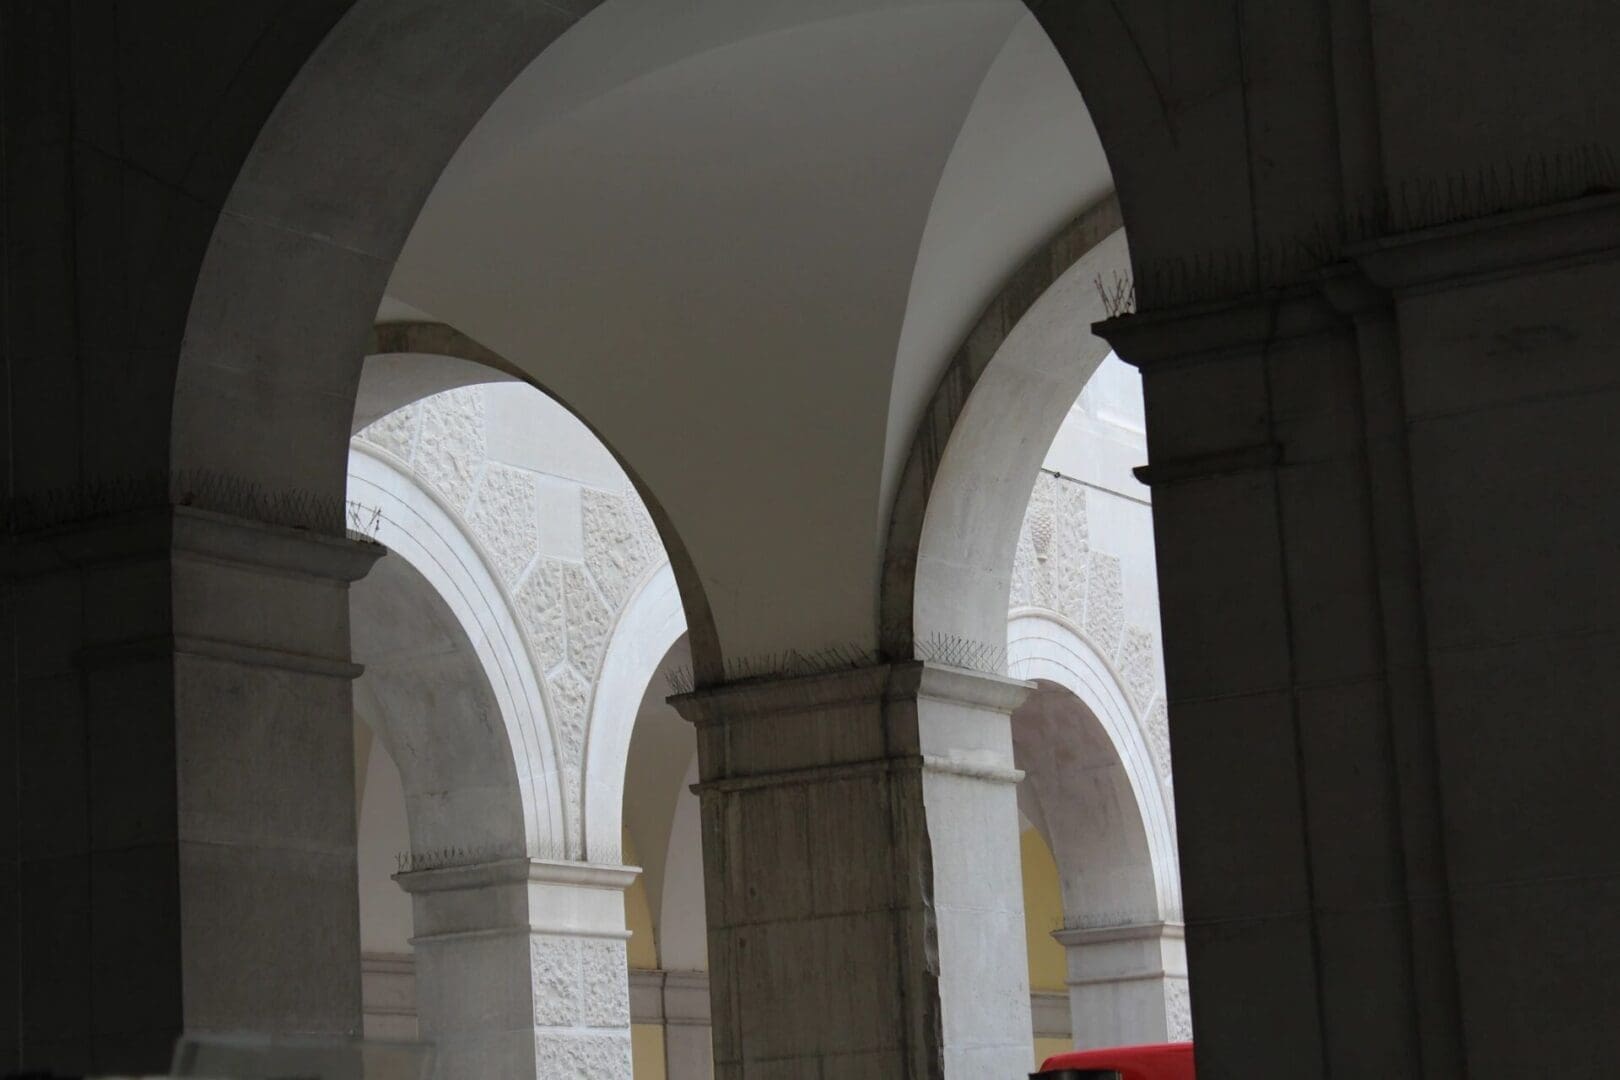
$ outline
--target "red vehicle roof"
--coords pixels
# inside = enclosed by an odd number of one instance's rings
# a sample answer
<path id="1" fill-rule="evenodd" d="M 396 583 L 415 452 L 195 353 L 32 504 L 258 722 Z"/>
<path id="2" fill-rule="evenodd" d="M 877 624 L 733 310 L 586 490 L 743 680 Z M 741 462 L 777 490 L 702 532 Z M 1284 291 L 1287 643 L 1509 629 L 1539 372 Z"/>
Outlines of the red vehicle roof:
<path id="1" fill-rule="evenodd" d="M 1070 1052 L 1052 1056 L 1042 1063 L 1040 1072 L 1067 1069 L 1111 1069 L 1119 1072 L 1125 1080 L 1195 1080 L 1193 1043 L 1178 1043 L 1145 1045 Z"/>

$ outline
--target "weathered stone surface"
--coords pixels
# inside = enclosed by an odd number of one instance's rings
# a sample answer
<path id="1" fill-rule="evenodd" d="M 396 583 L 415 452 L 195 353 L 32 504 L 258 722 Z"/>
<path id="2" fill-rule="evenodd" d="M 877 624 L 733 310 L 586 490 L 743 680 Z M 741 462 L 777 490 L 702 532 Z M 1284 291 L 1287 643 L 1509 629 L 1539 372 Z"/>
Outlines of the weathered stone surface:
<path id="1" fill-rule="evenodd" d="M 468 524 L 494 562 L 497 575 L 509 589 L 516 584 L 538 551 L 537 497 L 533 473 L 490 461 L 485 465 L 472 506 L 467 516 Z"/>

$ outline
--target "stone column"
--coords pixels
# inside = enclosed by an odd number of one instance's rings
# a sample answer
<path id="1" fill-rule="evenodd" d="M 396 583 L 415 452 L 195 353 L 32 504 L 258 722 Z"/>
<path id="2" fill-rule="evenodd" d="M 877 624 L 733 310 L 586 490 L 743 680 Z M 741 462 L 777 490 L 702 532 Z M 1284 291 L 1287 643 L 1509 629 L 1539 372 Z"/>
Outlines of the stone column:
<path id="1" fill-rule="evenodd" d="M 631 1069 L 629 996 L 623 892 L 639 872 L 633 868 L 518 858 L 474 865 L 415 871 L 395 876 L 413 900 L 419 1026 L 422 1038 L 435 1044 L 438 1076 L 451 1080 L 467 1077 L 533 1078 L 578 1077 L 590 1080 L 629 1080 Z"/>
<path id="2" fill-rule="evenodd" d="M 1029 685 L 998 677 L 914 662 L 705 689 L 671 700 L 698 729 L 716 1076 L 725 1080 L 757 1075 L 868 1078 L 1023 1076 L 1032 1056 L 1015 789 L 1009 716 Z"/>
<path id="3" fill-rule="evenodd" d="M 1139 925 L 1059 930 L 1052 935 L 1066 950 L 1072 1035 L 1077 1049 L 1190 1040 L 1191 1032 L 1184 935 L 1181 925 L 1159 922 Z"/>
<path id="4" fill-rule="evenodd" d="M 1613 918 L 1620 852 L 1615 830 L 1591 826 L 1620 814 L 1611 764 L 1620 754 L 1612 703 L 1620 697 L 1620 576 L 1613 571 L 1620 455 L 1614 452 L 1615 353 L 1620 321 L 1620 198 L 1609 194 L 1369 241 L 1315 284 L 1105 322 L 1099 330 L 1143 373 L 1167 676 L 1190 973 L 1201 1077 L 1583 1075 L 1620 1054 L 1620 1032 L 1610 1020 L 1620 945 Z"/>
<path id="5" fill-rule="evenodd" d="M 0 882 L 6 946 L 19 949 L 6 983 L 27 987 L 14 1008 L 18 1046 L 0 1068 L 136 1073 L 165 1071 L 182 1031 L 357 1035 L 361 1022 L 352 731 L 347 594 L 381 552 L 377 546 L 185 507 L 160 506 L 45 528 L 21 537 L 6 549 L 13 641 L 5 724 L 15 724 L 16 767 L 0 771 L 20 779 L 19 880 Z"/>

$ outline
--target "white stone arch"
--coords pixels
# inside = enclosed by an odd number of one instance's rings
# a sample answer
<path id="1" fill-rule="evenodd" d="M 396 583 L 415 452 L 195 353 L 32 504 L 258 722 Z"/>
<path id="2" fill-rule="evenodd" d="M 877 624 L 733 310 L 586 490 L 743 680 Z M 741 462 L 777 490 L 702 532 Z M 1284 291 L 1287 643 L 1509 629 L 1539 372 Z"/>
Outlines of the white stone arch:
<path id="1" fill-rule="evenodd" d="M 618 615 L 607 646 L 590 707 L 584 751 L 583 829 L 586 860 L 597 862 L 619 862 L 620 854 L 624 787 L 632 734 L 648 682 L 687 629 L 684 611 L 672 567 L 666 560 L 639 585 Z"/>
<path id="2" fill-rule="evenodd" d="M 1173 809 L 1149 745 L 1146 721 L 1132 705 L 1119 672 L 1070 621 L 1055 612 L 1022 608 L 1012 613 L 1008 624 L 1008 671 L 1016 679 L 1051 682 L 1069 691 L 1096 716 L 1113 745 L 1129 781 L 1146 836 L 1159 918 L 1180 921 L 1181 899 Z"/>
<path id="3" fill-rule="evenodd" d="M 349 498 L 361 508 L 358 521 L 373 537 L 411 564 L 438 592 L 466 631 L 499 706 L 518 779 L 528 857 L 557 859 L 569 857 L 563 791 L 554 732 L 549 722 L 543 689 L 532 667 L 523 636 L 507 595 L 476 541 L 438 496 L 386 459 L 386 454 L 356 441 L 350 452 L 348 479 Z"/>

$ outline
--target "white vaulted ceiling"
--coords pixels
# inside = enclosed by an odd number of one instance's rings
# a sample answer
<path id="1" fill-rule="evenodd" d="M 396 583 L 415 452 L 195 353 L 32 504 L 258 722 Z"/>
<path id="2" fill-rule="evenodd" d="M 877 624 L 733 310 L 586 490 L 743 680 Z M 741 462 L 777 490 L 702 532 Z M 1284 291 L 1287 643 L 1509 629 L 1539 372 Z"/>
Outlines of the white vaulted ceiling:
<path id="1" fill-rule="evenodd" d="M 592 423 L 655 494 L 684 542 L 712 606 L 722 640 L 764 650 L 873 640 L 876 585 L 891 493 L 918 417 L 961 336 L 1010 270 L 1043 239 L 1111 186 L 1101 150 L 1070 75 L 1018 0 L 609 0 L 524 71 L 470 136 L 432 194 L 395 270 L 389 295 L 445 321 L 514 362 Z M 784 581 L 815 585 L 786 595 Z"/>

